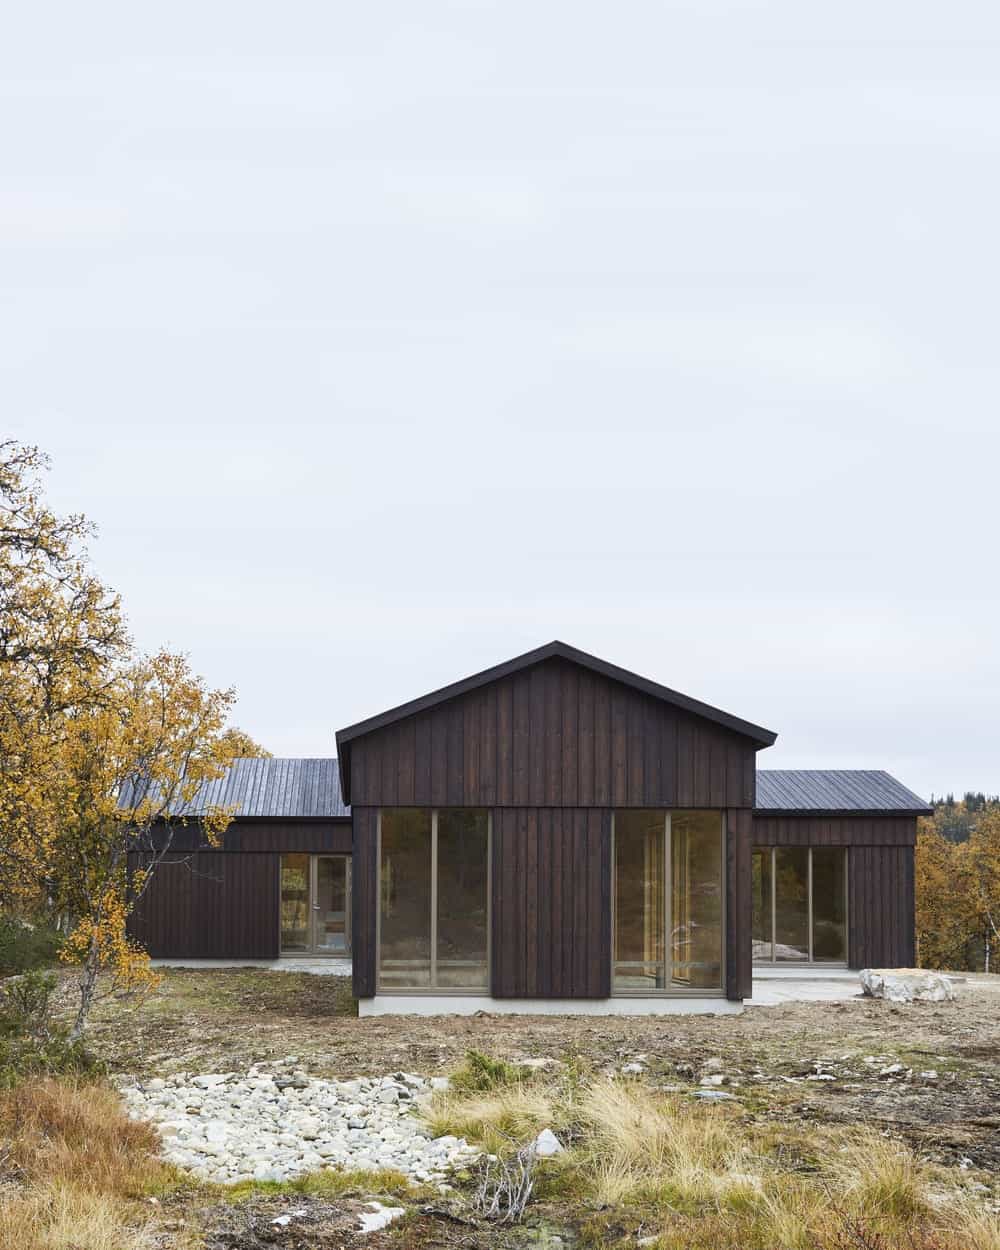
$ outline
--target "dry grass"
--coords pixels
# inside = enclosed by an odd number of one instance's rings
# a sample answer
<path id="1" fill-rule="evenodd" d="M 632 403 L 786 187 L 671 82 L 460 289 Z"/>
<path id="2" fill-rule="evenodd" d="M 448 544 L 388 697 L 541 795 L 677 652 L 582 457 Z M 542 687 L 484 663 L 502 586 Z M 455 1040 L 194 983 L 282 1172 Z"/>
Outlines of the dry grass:
<path id="1" fill-rule="evenodd" d="M 584 1231 L 591 1244 L 616 1245 L 624 1232 L 658 1235 L 661 1250 L 721 1250 L 730 1246 L 756 1250 L 1000 1250 L 1000 1221 L 974 1202 L 964 1174 L 929 1165 L 903 1144 L 870 1131 L 800 1124 L 780 1126 L 759 1123 L 737 1103 L 704 1107 L 683 1095 L 663 1095 L 635 1081 L 599 1080 L 582 1089 L 517 1085 L 483 1094 L 446 1094 L 433 1101 L 430 1119 L 434 1131 L 462 1134 L 499 1153 L 508 1137 L 521 1144 L 544 1127 L 553 1127 L 570 1148 L 544 1165 L 537 1192 L 546 1201 L 593 1213 Z"/>
<path id="2" fill-rule="evenodd" d="M 5 1169 L 9 1183 L 0 1194 L 0 1250 L 143 1250 L 153 1242 L 149 1211 L 138 1200 L 142 1195 L 168 1188 L 174 1175 L 155 1155 L 157 1140 L 151 1127 L 128 1120 L 115 1093 L 104 1086 L 46 1079 L 26 1082 L 0 1097 L 0 1134 L 8 1143 Z"/>
<path id="3" fill-rule="evenodd" d="M 556 1096 L 548 1089 L 530 1084 L 517 1083 L 487 1092 L 466 1094 L 448 1092 L 438 1095 L 433 1101 L 426 1118 L 432 1133 L 437 1136 L 449 1133 L 481 1143 L 490 1151 L 502 1153 L 508 1149 L 512 1140 L 520 1142 L 527 1140 L 552 1123 L 556 1115 Z"/>

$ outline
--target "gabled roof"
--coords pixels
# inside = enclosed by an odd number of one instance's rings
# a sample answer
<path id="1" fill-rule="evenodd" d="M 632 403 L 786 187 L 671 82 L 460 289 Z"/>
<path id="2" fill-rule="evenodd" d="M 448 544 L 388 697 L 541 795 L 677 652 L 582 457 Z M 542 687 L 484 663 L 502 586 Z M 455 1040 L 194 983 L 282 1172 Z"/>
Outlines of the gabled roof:
<path id="1" fill-rule="evenodd" d="M 196 816 L 213 806 L 236 806 L 235 818 L 342 818 L 351 816 L 342 799 L 337 760 L 333 758 L 255 758 L 236 758 L 221 778 L 203 784 L 190 802 L 170 811 L 173 816 Z"/>
<path id="2" fill-rule="evenodd" d="M 350 793 L 350 743 L 355 739 L 548 660 L 557 658 L 566 660 L 747 737 L 761 747 L 773 745 L 777 734 L 575 648 L 561 641 L 555 640 L 538 648 L 340 730 L 336 734 L 342 787 L 345 794 Z"/>
<path id="3" fill-rule="evenodd" d="M 925 814 L 932 811 L 925 801 L 883 770 L 758 770 L 756 776 L 756 800 L 755 811 L 763 813 L 780 812 L 891 812 L 913 814 Z"/>

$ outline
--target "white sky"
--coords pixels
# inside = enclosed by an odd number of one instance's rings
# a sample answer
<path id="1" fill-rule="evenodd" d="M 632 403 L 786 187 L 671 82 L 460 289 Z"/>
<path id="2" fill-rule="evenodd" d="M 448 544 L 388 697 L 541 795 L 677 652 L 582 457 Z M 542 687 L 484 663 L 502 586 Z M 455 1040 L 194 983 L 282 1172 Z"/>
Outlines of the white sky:
<path id="1" fill-rule="evenodd" d="M 138 641 L 182 647 L 210 680 L 239 687 L 238 722 L 278 754 L 332 754 L 333 729 L 558 637 L 780 732 L 762 767 L 886 767 L 920 792 L 1000 787 L 997 288 L 1000 275 L 1000 9 L 985 3 L 502 3 L 19 5 L 8 10 L 0 53 L 0 394 L 8 433 L 42 444 L 55 458 L 49 493 L 59 509 L 84 509 L 101 527 L 93 552 L 100 573 L 122 592 Z"/>

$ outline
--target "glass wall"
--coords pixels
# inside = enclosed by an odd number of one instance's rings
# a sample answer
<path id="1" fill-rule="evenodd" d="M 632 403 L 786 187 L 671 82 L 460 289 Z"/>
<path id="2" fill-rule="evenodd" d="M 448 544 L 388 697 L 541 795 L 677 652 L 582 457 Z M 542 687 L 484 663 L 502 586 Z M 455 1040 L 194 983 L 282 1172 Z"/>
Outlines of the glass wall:
<path id="1" fill-rule="evenodd" d="M 772 924 L 772 855 L 770 849 L 754 851 L 752 857 L 752 950 L 754 959 L 771 959 L 773 935 Z"/>
<path id="2" fill-rule="evenodd" d="M 488 984 L 489 819 L 486 811 L 469 809 L 382 809 L 380 816 L 379 981 L 381 989 L 442 989 L 487 990 Z"/>
<path id="3" fill-rule="evenodd" d="M 722 817 L 720 812 L 679 812 L 624 810 L 614 813 L 614 922 L 613 989 L 621 993 L 645 993 L 692 989 L 718 991 L 722 987 L 724 886 Z"/>
<path id="4" fill-rule="evenodd" d="M 720 989 L 722 975 L 723 903 L 722 826 L 719 812 L 674 812 L 670 818 L 669 831 L 672 854 L 671 890 L 672 896 L 672 983 L 695 989 Z"/>
<path id="5" fill-rule="evenodd" d="M 774 874 L 776 906 L 774 913 L 774 959 L 781 963 L 809 960 L 809 849 L 800 847 L 775 847 L 774 862 Z"/>
<path id="6" fill-rule="evenodd" d="M 753 958 L 758 961 L 779 963 L 812 962 L 847 963 L 847 851 L 843 848 L 774 847 L 754 849 L 752 882 Z"/>
<path id="7" fill-rule="evenodd" d="M 382 809 L 380 829 L 380 883 L 379 982 L 385 988 L 429 988 L 431 984 L 431 901 L 432 857 L 432 814 L 430 809 Z"/>
<path id="8" fill-rule="evenodd" d="M 660 811 L 618 811 L 614 815 L 615 890 L 614 982 L 616 989 L 653 991 L 667 989 L 666 963 L 665 852 L 666 813 Z"/>
<path id="9" fill-rule="evenodd" d="M 815 962 L 845 962 L 847 951 L 846 920 L 847 905 L 846 874 L 846 854 L 841 848 L 812 848 L 813 947 L 811 956 Z"/>
<path id="10" fill-rule="evenodd" d="M 443 988 L 486 988 L 488 984 L 488 819 L 485 811 L 452 809 L 439 811 L 437 821 L 437 885 L 436 984 Z"/>
<path id="11" fill-rule="evenodd" d="M 310 948 L 309 919 L 310 856 L 306 854 L 287 854 L 281 856 L 280 877 L 280 949 L 282 953 L 308 953 Z"/>

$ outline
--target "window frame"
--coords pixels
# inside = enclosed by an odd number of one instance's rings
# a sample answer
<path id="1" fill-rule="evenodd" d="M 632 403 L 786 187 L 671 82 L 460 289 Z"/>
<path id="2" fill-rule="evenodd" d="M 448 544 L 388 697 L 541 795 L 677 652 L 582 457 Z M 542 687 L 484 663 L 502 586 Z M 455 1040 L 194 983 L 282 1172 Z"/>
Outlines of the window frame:
<path id="1" fill-rule="evenodd" d="M 723 809 L 669 808 L 624 808 L 611 810 L 611 847 L 610 856 L 611 878 L 610 903 L 611 910 L 610 973 L 611 997 L 634 998 L 725 998 L 727 975 L 727 885 L 726 826 L 725 813 Z M 672 818 L 674 814 L 698 811 L 707 811 L 718 816 L 720 847 L 720 982 L 718 987 L 687 987 L 669 986 L 662 989 L 636 988 L 615 988 L 616 952 L 617 863 L 616 846 L 616 818 L 618 810 L 660 812 L 664 815 L 663 846 L 663 888 L 665 920 L 665 962 L 668 976 L 672 976 L 673 961 L 672 956 L 672 879 L 673 865 Z"/>
<path id="2" fill-rule="evenodd" d="M 431 884 L 429 905 L 431 909 L 429 974 L 431 983 L 426 986 L 410 986 L 382 985 L 381 939 L 382 853 L 382 810 L 407 810 L 404 806 L 395 805 L 385 809 L 378 807 L 376 823 L 376 930 L 375 951 L 376 973 L 376 993 L 398 995 L 470 997 L 468 996 L 490 996 L 492 991 L 492 916 L 493 822 L 491 809 L 479 807 L 431 807 L 431 861 L 430 874 Z M 451 811 L 484 811 L 487 819 L 486 874 L 486 975 L 485 986 L 439 986 L 435 984 L 437 972 L 438 896 L 438 815 L 440 810 Z M 414 805 L 426 809 L 426 805 Z"/>
<path id="3" fill-rule="evenodd" d="M 770 858 L 770 940 L 771 954 L 769 958 L 754 956 L 752 960 L 753 966 L 791 968 L 812 966 L 837 969 L 850 967 L 850 890 L 849 886 L 850 860 L 849 847 L 841 845 L 797 847 L 807 851 L 808 899 L 808 958 L 803 960 L 779 960 L 775 957 L 777 905 L 776 856 L 777 850 L 790 849 L 792 844 L 782 845 L 773 844 L 753 846 L 750 854 L 767 853 Z M 844 871 L 844 946 L 845 952 L 843 960 L 814 960 L 814 945 L 813 850 L 839 851 L 843 857 Z M 750 938 L 751 944 L 755 941 L 751 931 Z"/>

